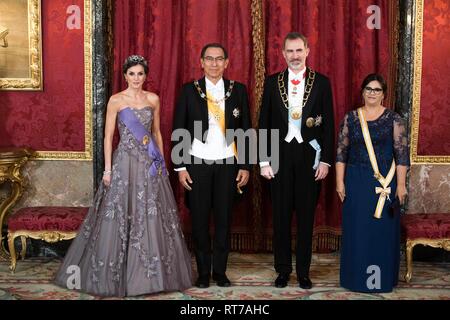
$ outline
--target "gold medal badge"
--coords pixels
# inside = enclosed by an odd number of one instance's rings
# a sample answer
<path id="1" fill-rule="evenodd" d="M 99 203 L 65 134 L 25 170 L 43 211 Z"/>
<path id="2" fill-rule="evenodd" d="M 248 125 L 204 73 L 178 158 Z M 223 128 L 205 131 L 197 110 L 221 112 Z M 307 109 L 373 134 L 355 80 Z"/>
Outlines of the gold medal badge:
<path id="1" fill-rule="evenodd" d="M 314 83 L 315 77 L 315 71 L 309 68 L 308 69 L 308 74 L 305 73 L 306 77 L 305 90 L 303 98 L 302 105 L 298 107 L 293 108 L 289 107 L 289 100 L 285 84 L 284 83 L 284 78 L 286 77 L 287 69 L 284 71 L 279 73 L 278 78 L 278 87 L 281 99 L 284 106 L 288 111 L 292 119 L 297 120 L 302 117 L 302 108 L 304 108 L 308 100 Z M 308 127 L 312 127 L 316 124 L 315 120 L 312 118 L 308 118 L 307 123 Z M 299 108 L 299 112 L 295 109 Z M 294 92 L 297 93 L 297 91 Z"/>
<path id="2" fill-rule="evenodd" d="M 297 120 L 299 120 L 301 118 L 302 112 L 302 108 L 300 107 L 296 107 L 291 110 L 291 115 L 292 119 Z"/>
<path id="3" fill-rule="evenodd" d="M 306 124 L 308 128 L 312 128 L 315 124 L 315 122 L 314 118 L 310 117 L 306 120 Z"/>

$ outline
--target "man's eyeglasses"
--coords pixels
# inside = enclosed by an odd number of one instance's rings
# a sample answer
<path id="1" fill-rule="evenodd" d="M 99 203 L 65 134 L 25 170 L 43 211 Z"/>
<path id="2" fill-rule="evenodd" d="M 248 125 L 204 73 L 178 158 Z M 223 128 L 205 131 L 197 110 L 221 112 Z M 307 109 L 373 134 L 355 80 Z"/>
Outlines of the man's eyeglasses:
<path id="1" fill-rule="evenodd" d="M 380 95 L 383 91 L 383 89 L 381 88 L 372 88 L 368 86 L 364 88 L 364 89 L 367 94 L 371 94 L 372 93 L 376 95 Z"/>
<path id="2" fill-rule="evenodd" d="M 212 64 L 215 62 L 218 64 L 220 64 L 224 62 L 225 61 L 225 57 L 221 56 L 217 57 L 208 56 L 204 57 L 203 56 L 203 61 L 204 59 L 205 63 Z"/>

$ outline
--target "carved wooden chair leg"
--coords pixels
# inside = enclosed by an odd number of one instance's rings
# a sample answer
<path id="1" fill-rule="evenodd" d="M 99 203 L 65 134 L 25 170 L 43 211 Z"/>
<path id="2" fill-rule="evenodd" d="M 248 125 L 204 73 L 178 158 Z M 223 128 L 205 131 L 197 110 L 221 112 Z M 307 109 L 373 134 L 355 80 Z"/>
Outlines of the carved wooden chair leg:
<path id="1" fill-rule="evenodd" d="M 407 240 L 406 243 L 406 263 L 407 271 L 405 276 L 405 280 L 408 284 L 409 283 L 412 277 L 412 267 L 413 269 L 412 262 L 412 255 L 414 244 L 411 240 Z"/>
<path id="2" fill-rule="evenodd" d="M 27 245 L 26 240 L 26 236 L 23 236 L 22 234 L 21 239 L 21 245 L 22 247 L 21 252 L 20 256 L 21 254 L 21 259 L 24 260 L 25 260 Z"/>
<path id="3" fill-rule="evenodd" d="M 8 233 L 8 247 L 9 249 L 11 262 L 10 267 L 9 266 L 11 272 L 14 273 L 15 271 L 17 260 L 14 243 L 15 236 L 16 237 L 14 233 Z"/>

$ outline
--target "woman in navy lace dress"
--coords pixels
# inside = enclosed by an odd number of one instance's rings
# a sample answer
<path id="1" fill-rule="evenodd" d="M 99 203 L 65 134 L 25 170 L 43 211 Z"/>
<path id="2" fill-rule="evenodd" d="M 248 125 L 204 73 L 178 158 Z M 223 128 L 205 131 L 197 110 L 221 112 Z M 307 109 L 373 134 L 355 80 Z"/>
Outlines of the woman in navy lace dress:
<path id="1" fill-rule="evenodd" d="M 362 83 L 361 90 L 365 105 L 346 114 L 340 126 L 336 164 L 336 174 L 337 192 L 343 204 L 343 212 L 340 281 L 341 286 L 350 290 L 360 292 L 389 292 L 397 285 L 399 269 L 400 217 L 392 210 L 396 203 L 403 204 L 407 195 L 406 186 L 406 176 L 409 160 L 406 127 L 401 117 L 393 111 L 383 107 L 382 102 L 387 89 L 386 81 L 379 75 L 370 73 Z M 366 134 L 363 133 L 363 128 L 367 129 Z"/>

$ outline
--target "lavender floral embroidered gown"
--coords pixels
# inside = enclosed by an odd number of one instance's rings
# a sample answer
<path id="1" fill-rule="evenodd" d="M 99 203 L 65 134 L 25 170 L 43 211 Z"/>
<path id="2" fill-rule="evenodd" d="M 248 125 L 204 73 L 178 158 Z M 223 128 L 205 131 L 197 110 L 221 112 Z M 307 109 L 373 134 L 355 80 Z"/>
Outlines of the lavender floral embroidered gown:
<path id="1" fill-rule="evenodd" d="M 95 196 L 93 204 L 80 228 L 77 236 L 71 245 L 56 276 L 55 283 L 63 287 L 67 287 L 67 281 L 74 271 L 66 273 L 71 264 L 80 268 L 81 291 L 100 296 L 132 296 L 167 291 L 183 290 L 192 286 L 191 259 L 180 227 L 175 199 L 167 176 L 161 175 L 151 176 L 149 170 L 152 161 L 142 146 L 119 118 L 118 123 L 120 142 L 113 155 L 112 176 L 110 187 L 105 187 L 102 183 Z M 151 128 L 152 108 L 146 107 L 142 109 L 132 109 L 133 113 L 146 128 Z"/>

